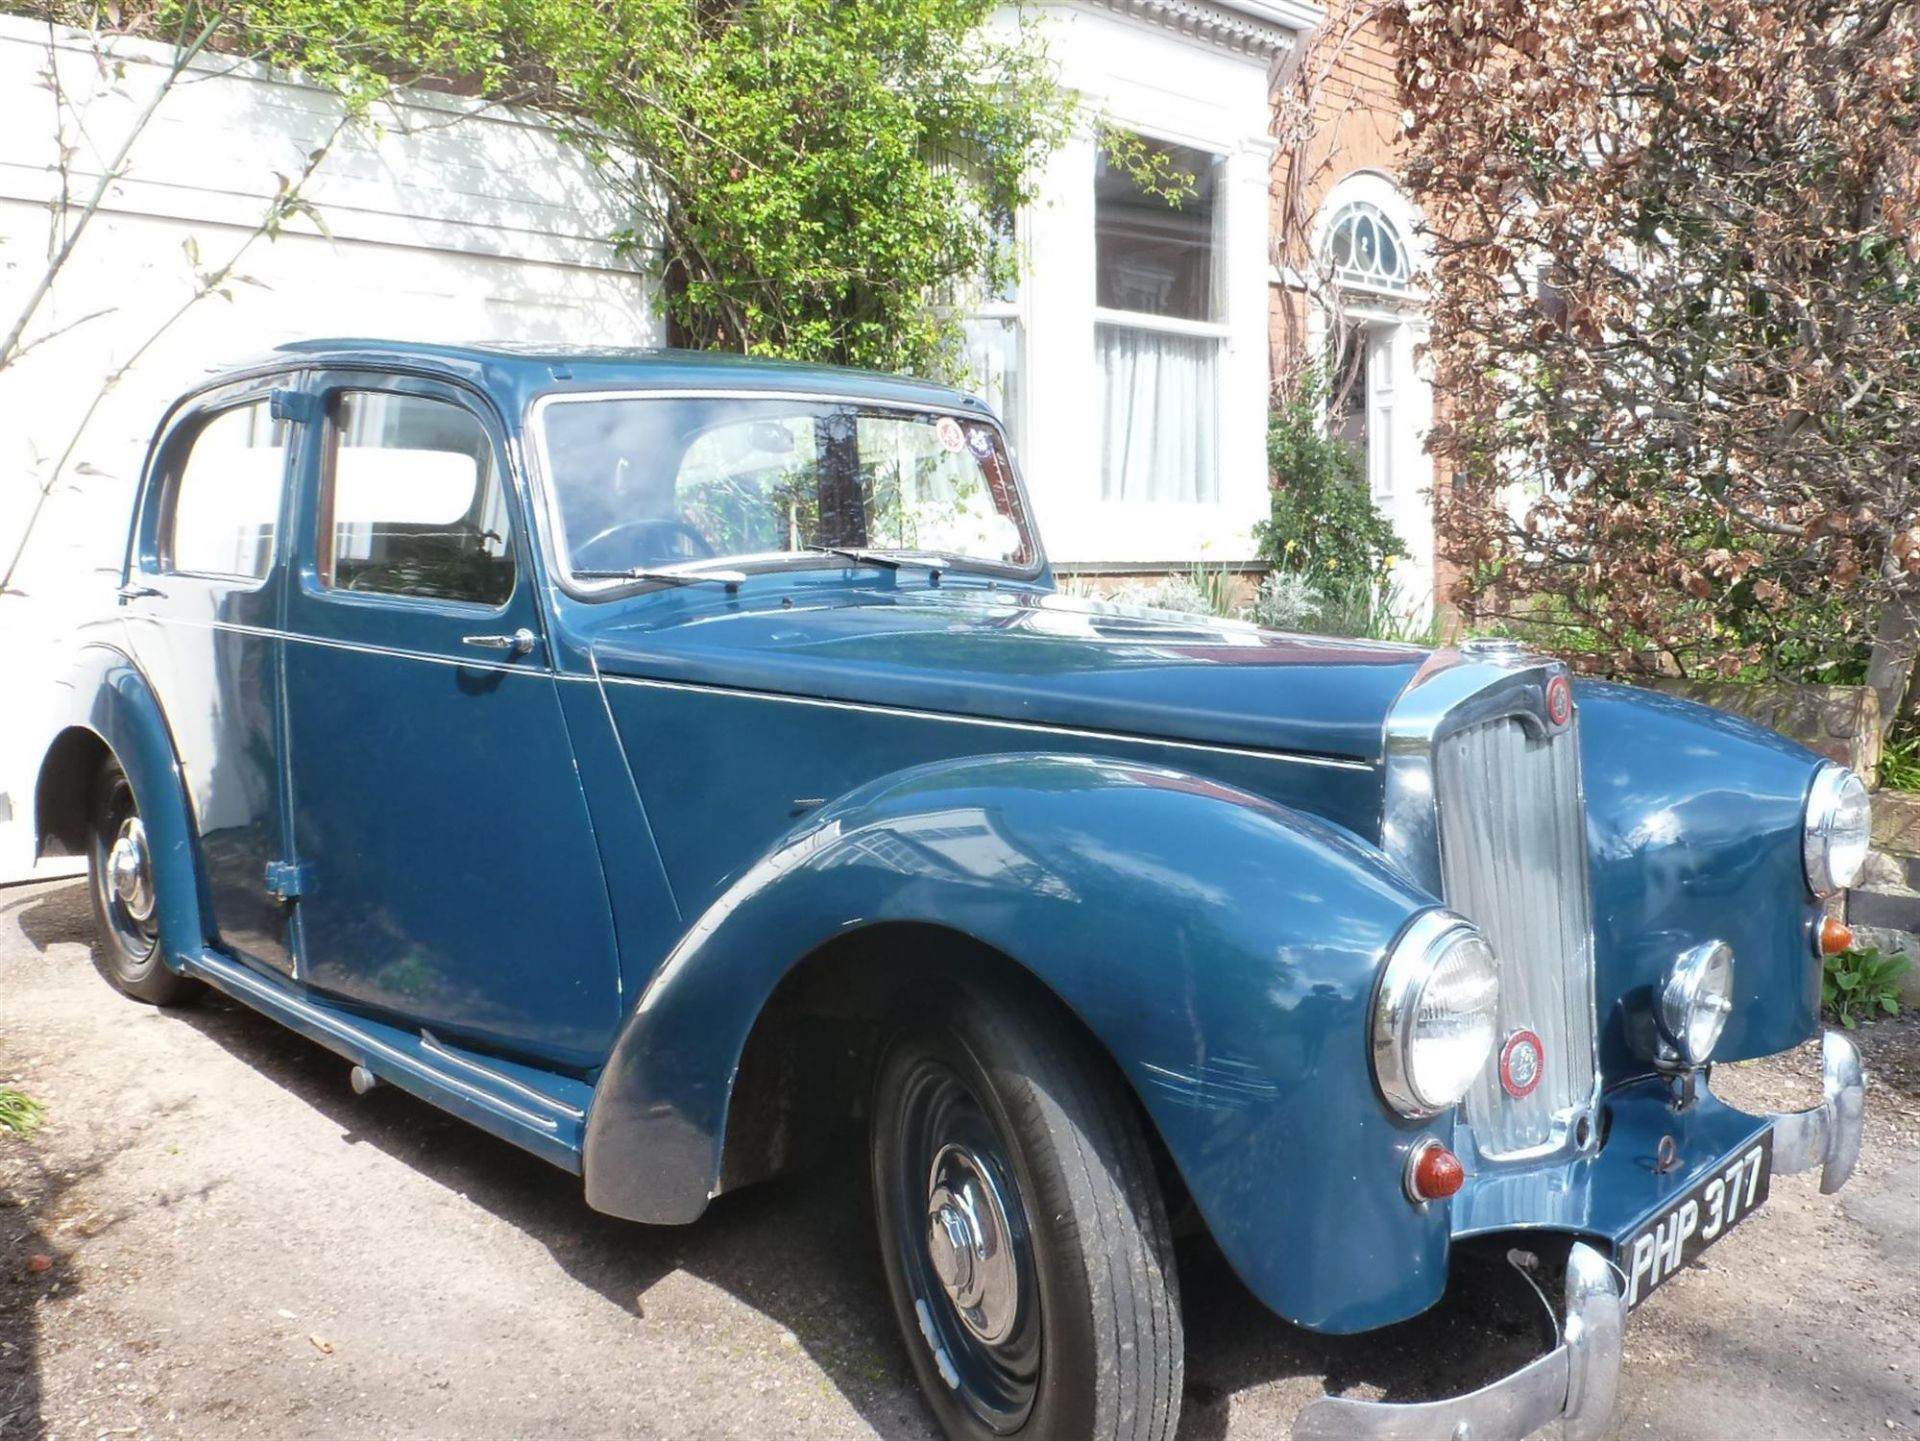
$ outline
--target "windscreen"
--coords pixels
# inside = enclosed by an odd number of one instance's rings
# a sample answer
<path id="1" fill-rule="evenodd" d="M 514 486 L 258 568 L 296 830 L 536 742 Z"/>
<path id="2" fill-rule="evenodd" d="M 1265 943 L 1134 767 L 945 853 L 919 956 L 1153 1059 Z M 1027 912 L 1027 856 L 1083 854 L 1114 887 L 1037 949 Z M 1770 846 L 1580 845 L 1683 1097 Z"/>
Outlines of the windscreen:
<path id="1" fill-rule="evenodd" d="M 561 522 L 563 561 L 576 576 L 606 579 L 622 572 L 722 560 L 732 563 L 833 547 L 1025 570 L 1037 554 L 1001 433 L 987 420 L 848 402 L 739 397 L 633 395 L 555 398 L 542 408 L 539 421 L 545 477 Z"/>

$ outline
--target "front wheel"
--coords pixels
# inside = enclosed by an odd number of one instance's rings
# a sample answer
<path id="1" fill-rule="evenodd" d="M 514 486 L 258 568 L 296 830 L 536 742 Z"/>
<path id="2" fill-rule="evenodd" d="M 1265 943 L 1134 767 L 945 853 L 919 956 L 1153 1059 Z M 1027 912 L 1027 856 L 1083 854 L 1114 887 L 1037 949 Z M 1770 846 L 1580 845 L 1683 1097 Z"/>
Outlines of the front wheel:
<path id="1" fill-rule="evenodd" d="M 872 1121 L 872 1168 L 883 1259 L 896 1314 L 922 1387 L 946 1435 L 956 1441 L 1016 1436 L 1063 1441 L 1167 1441 L 1177 1425 L 1184 1356 L 1177 1287 L 1165 1210 L 1140 1122 L 1112 1067 L 1061 1018 L 1046 1015 L 1030 998 L 957 992 L 926 999 L 894 1032 L 879 1067 Z"/>
<path id="2" fill-rule="evenodd" d="M 200 993 L 199 983 L 168 970 L 159 943 L 158 899 L 146 831 L 128 779 L 118 763 L 110 757 L 104 760 L 96 777 L 89 820 L 89 887 L 96 927 L 95 963 L 112 984 L 126 995 L 154 1006 L 184 1005 Z"/>

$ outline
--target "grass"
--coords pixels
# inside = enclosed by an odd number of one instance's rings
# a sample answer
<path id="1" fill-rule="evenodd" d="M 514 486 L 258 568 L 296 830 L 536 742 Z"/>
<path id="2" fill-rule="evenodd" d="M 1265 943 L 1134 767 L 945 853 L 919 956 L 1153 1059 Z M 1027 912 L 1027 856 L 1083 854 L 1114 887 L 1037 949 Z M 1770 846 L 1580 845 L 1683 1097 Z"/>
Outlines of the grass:
<path id="1" fill-rule="evenodd" d="M 1903 791 L 1920 791 L 1920 732 L 1910 732 L 1896 737 L 1890 734 L 1884 746 L 1879 774 L 1881 788 Z"/>
<path id="2" fill-rule="evenodd" d="M 41 1125 L 44 1118 L 44 1109 L 41 1104 L 22 1092 L 10 1088 L 0 1087 L 0 1129 L 22 1136 L 31 1135 Z"/>

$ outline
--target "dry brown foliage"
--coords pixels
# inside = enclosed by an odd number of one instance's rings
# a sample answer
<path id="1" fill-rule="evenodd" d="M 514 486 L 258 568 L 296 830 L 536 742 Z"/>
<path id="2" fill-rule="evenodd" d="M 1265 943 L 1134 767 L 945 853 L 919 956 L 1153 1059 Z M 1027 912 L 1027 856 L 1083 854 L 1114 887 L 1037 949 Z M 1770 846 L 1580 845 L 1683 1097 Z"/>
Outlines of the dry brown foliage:
<path id="1" fill-rule="evenodd" d="M 1839 675 L 1869 654 L 1891 716 L 1910 673 L 1920 601 L 1920 284 L 1915 137 L 1920 118 L 1915 6 L 1814 0 L 1417 0 L 1394 11 L 1409 148 L 1406 177 L 1433 227 L 1432 362 L 1448 408 L 1431 446 L 1453 484 L 1439 504 L 1444 549 L 1467 574 L 1460 602 L 1475 620 L 1521 617 L 1552 628 L 1596 670 Z"/>

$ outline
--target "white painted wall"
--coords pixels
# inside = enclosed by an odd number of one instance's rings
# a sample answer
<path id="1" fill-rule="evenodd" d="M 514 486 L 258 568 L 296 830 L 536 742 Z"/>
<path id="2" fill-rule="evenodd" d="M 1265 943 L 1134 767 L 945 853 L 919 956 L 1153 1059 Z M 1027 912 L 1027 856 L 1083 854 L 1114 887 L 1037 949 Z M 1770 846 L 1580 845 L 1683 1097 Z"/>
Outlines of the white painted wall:
<path id="1" fill-rule="evenodd" d="M 1252 556 L 1251 527 L 1268 513 L 1265 436 L 1269 381 L 1268 306 L 1269 210 L 1268 62 L 1145 19 L 1079 4 L 1044 10 L 1050 48 L 1065 83 L 1083 96 L 1085 120 L 1103 119 L 1151 137 L 1200 147 L 1226 157 L 1222 315 L 1228 328 L 1220 368 L 1220 498 L 1217 504 L 1109 502 L 1100 497 L 1100 391 L 1095 356 L 1094 188 L 1097 146 L 1090 122 L 1054 155 L 1025 224 L 1030 261 L 1020 300 L 1026 339 L 1023 467 L 1049 554 L 1055 562 L 1149 562 L 1244 559 Z"/>
<path id="2" fill-rule="evenodd" d="M 0 596 L 0 864 L 0 880 L 21 875 L 29 861 L 33 773 L 47 733 L 55 678 L 74 623 L 111 605 L 133 487 L 154 425 L 168 402 L 199 375 L 296 337 L 356 335 L 435 340 L 508 338 L 633 345 L 663 341 L 646 279 L 604 239 L 630 223 L 587 163 L 532 116 L 418 94 L 341 131 L 306 190 L 326 228 L 296 219 L 278 239 L 253 244 L 227 299 L 207 298 L 165 332 L 97 410 L 35 532 L 12 595 Z M 103 310 L 0 372 L 0 565 L 12 554 L 37 488 L 102 385 L 193 292 L 190 246 L 204 269 L 223 263 L 266 213 L 276 187 L 341 125 L 341 104 L 328 93 L 243 63 L 211 59 L 164 100 L 28 336 L 44 335 Z M 0 16 L 0 331 L 9 326 L 45 265 L 50 202 L 58 193 L 53 97 L 43 78 L 53 61 L 85 124 L 68 128 L 75 192 L 86 197 L 158 82 L 169 51 L 136 41 L 112 44 L 124 73 L 100 65 L 87 38 Z"/>

